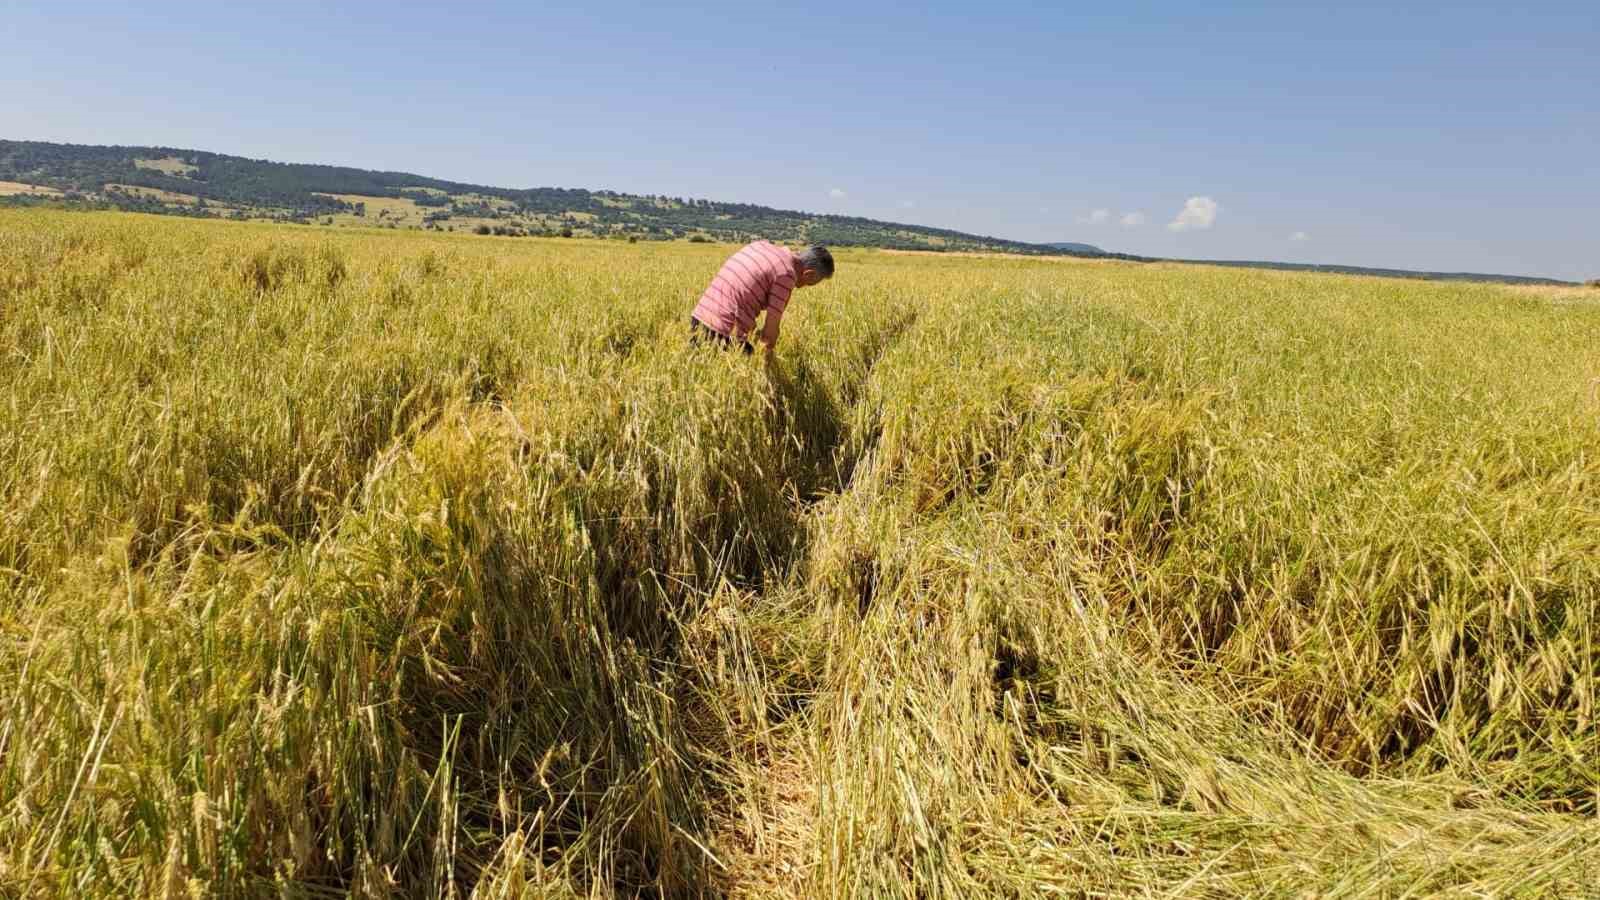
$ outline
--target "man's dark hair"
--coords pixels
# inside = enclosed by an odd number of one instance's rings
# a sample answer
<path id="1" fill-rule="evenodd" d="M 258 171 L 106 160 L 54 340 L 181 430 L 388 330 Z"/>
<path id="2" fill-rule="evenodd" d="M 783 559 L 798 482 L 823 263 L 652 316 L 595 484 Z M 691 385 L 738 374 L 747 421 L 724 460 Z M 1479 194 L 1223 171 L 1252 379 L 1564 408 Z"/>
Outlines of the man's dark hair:
<path id="1" fill-rule="evenodd" d="M 826 247 L 818 245 L 809 247 L 798 256 L 803 268 L 817 271 L 824 279 L 831 278 L 834 273 L 834 261 L 830 252 Z"/>

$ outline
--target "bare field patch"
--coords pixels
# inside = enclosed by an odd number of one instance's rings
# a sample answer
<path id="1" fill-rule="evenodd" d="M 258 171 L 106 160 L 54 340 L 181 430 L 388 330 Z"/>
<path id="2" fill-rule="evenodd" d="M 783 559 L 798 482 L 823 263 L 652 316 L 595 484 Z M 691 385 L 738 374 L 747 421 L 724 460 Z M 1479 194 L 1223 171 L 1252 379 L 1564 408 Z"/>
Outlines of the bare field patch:
<path id="1" fill-rule="evenodd" d="M 516 210 L 516 204 L 512 201 L 496 196 L 473 193 L 464 193 L 466 194 L 455 195 L 454 199 L 459 202 L 470 204 L 482 204 L 492 209 L 503 211 Z"/>
<path id="2" fill-rule="evenodd" d="M 365 208 L 364 221 L 368 224 L 379 225 L 391 222 L 399 226 L 421 225 L 423 217 L 429 210 L 419 205 L 413 199 L 369 196 L 356 194 L 319 194 L 351 204 L 362 204 Z"/>
<path id="3" fill-rule="evenodd" d="M 17 182 L 5 181 L 0 181 L 0 196 L 14 196 L 18 195 L 33 196 L 61 196 L 62 192 L 54 188 Z"/>
<path id="4" fill-rule="evenodd" d="M 137 168 L 151 170 L 178 177 L 188 177 L 198 171 L 198 167 L 193 165 L 178 157 L 166 157 L 157 159 L 135 159 L 134 164 Z"/>
<path id="5" fill-rule="evenodd" d="M 192 205 L 201 199 L 194 195 L 141 186 L 113 183 L 109 183 L 103 186 L 103 191 L 120 193 L 129 196 L 158 200 L 165 203 Z"/>
<path id="6" fill-rule="evenodd" d="M 1600 303 L 1600 287 L 1585 285 L 1509 285 L 1505 288 L 1521 295 L 1541 298 L 1566 303 Z"/>

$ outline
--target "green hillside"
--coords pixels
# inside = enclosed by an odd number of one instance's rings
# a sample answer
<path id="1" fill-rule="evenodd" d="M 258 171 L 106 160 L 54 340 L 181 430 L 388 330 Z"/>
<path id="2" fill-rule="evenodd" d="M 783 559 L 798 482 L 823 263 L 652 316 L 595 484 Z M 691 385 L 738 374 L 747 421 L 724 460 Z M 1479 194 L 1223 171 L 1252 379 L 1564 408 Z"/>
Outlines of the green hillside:
<path id="1" fill-rule="evenodd" d="M 701 199 L 560 188 L 510 189 L 446 181 L 408 173 L 374 171 L 334 166 L 280 163 L 193 150 L 163 147 L 90 146 L 0 140 L 0 183 L 13 183 L 6 199 L 13 204 L 70 203 L 185 216 L 273 220 L 332 226 L 368 226 L 490 233 L 515 236 L 557 234 L 649 240 L 694 239 L 737 241 L 757 236 L 784 241 L 913 250 L 993 251 L 1045 255 L 1113 255 L 1055 248 L 950 230 Z M 22 186 L 36 186 L 59 192 L 59 196 L 43 196 Z"/>

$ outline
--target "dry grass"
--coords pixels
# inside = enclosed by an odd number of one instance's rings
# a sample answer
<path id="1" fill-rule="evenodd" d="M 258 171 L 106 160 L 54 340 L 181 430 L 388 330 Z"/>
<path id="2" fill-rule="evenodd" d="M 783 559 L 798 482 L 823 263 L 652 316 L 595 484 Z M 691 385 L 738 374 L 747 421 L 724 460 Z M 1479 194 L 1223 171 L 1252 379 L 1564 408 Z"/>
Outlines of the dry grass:
<path id="1" fill-rule="evenodd" d="M 424 215 L 431 210 L 418 204 L 411 198 L 378 197 L 354 194 L 321 194 L 327 197 L 354 204 L 365 204 L 365 217 L 358 217 L 348 214 L 339 214 L 334 217 L 338 223 L 370 226 L 392 223 L 399 227 L 420 226 Z"/>
<path id="2" fill-rule="evenodd" d="M 60 196 L 62 192 L 54 188 L 9 181 L 0 181 L 0 196 L 30 195 L 35 196 Z"/>
<path id="3" fill-rule="evenodd" d="M 341 232 L 105 214 L 0 210 L 0 886 L 12 896 L 1181 896 L 1576 896 L 1600 882 L 1596 615 L 1600 608 L 1600 438 L 1590 386 L 1599 367 L 1600 309 L 1489 287 L 1209 269 L 840 252 L 837 279 L 796 296 L 777 364 L 686 348 L 684 315 L 726 247 Z"/>
<path id="4" fill-rule="evenodd" d="M 198 167 L 186 162 L 178 157 L 166 157 L 157 159 L 147 159 L 137 158 L 133 161 L 136 168 L 151 170 L 178 177 L 187 177 L 198 171 Z"/>
<path id="5" fill-rule="evenodd" d="M 107 191 L 116 191 L 129 196 L 158 200 L 167 203 L 192 205 L 200 198 L 194 195 L 153 188 L 115 183 L 107 183 L 103 189 Z"/>
<path id="6" fill-rule="evenodd" d="M 1121 260 L 1091 257 L 1063 256 L 1041 256 L 993 251 L 944 251 L 932 249 L 913 249 L 881 248 L 870 252 L 901 256 L 942 257 L 976 259 L 1011 259 L 1042 263 L 1097 265 L 1138 265 L 1126 260 Z M 943 238 L 930 238 L 930 243 L 944 242 Z"/>
<path id="7" fill-rule="evenodd" d="M 1600 294 L 1595 290 L 1600 284 L 1566 285 L 1519 285 L 1507 286 L 1507 289 L 1525 296 L 1536 297 L 1564 303 L 1591 303 L 1600 302 Z"/>

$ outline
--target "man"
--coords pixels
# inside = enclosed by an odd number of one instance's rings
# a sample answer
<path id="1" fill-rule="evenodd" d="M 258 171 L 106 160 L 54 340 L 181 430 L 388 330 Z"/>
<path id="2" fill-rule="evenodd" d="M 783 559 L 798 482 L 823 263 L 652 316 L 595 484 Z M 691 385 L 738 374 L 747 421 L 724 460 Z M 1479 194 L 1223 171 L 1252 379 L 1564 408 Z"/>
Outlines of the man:
<path id="1" fill-rule="evenodd" d="M 813 246 L 798 254 L 764 239 L 745 246 L 726 261 L 699 300 L 691 316 L 691 342 L 713 341 L 727 348 L 737 339 L 746 354 L 754 352 L 750 340 L 758 315 L 766 313 L 760 338 L 769 354 L 777 343 L 782 315 L 794 288 L 815 285 L 833 275 L 834 259 L 825 247 Z"/>

